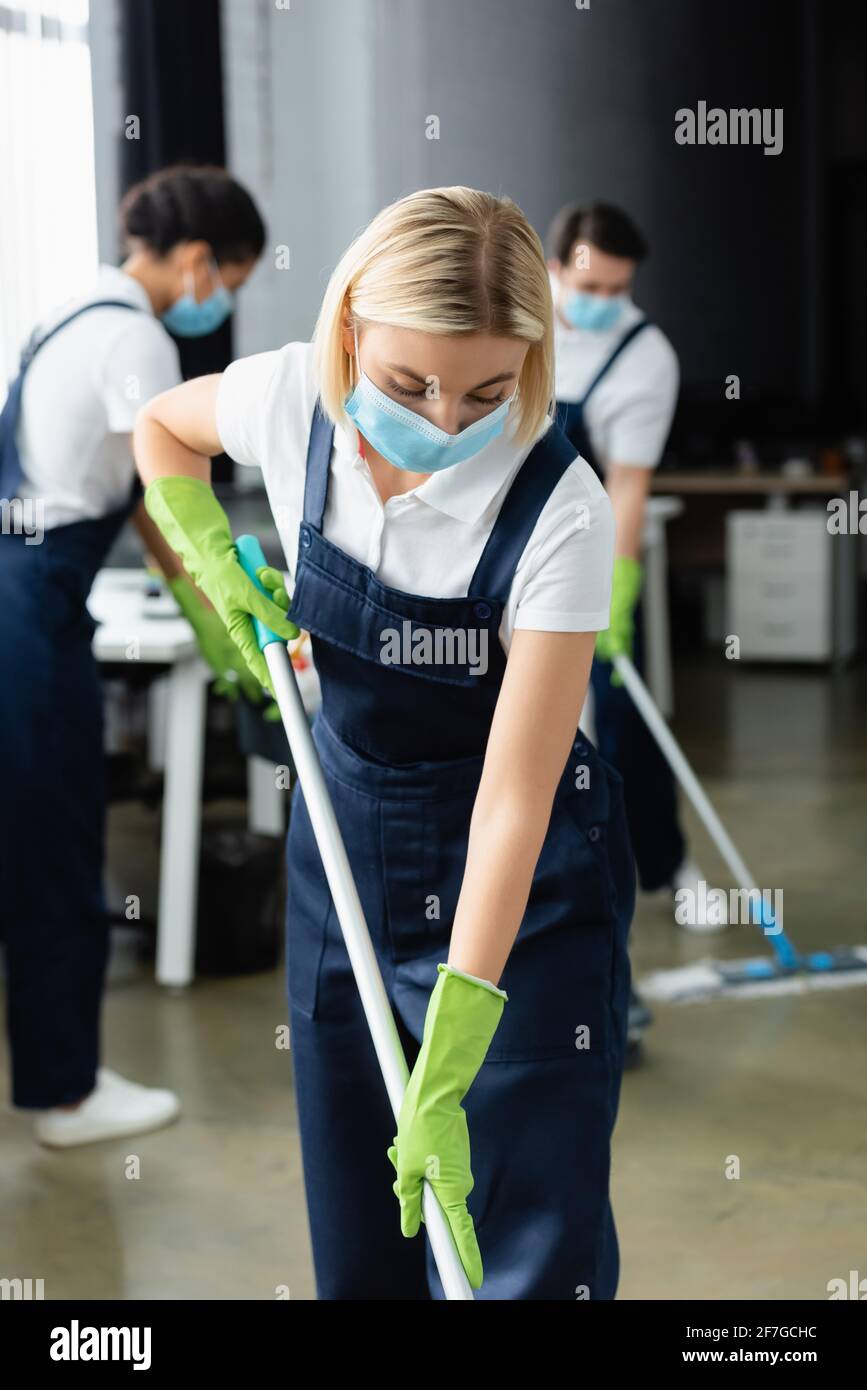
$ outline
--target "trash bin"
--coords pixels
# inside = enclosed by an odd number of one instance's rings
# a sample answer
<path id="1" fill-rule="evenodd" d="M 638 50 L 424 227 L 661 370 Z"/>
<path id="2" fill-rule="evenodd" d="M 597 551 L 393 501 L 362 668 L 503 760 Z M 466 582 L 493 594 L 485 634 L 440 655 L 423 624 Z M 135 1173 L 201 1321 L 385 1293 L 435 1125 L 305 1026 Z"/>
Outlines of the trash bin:
<path id="1" fill-rule="evenodd" d="M 270 722 L 263 719 L 263 705 L 256 706 L 243 697 L 236 703 L 239 748 L 245 757 L 258 756 L 276 765 L 285 765 L 292 768 L 292 764 L 288 741 L 281 721 Z"/>
<path id="2" fill-rule="evenodd" d="M 196 963 L 196 974 L 223 976 L 240 975 L 275 969 L 282 958 L 285 905 L 284 839 L 255 834 L 240 822 L 203 828 L 200 855 Z"/>

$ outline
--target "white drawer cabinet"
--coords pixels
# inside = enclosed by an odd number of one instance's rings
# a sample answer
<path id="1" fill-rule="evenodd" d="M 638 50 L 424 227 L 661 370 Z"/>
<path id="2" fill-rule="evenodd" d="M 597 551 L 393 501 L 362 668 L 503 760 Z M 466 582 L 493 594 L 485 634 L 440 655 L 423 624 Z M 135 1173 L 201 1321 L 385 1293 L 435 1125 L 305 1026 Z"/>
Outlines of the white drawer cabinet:
<path id="1" fill-rule="evenodd" d="M 731 512 L 727 518 L 727 634 L 739 637 L 741 660 L 843 661 L 854 653 L 856 637 L 855 616 L 857 538 L 829 534 L 826 510 L 812 509 L 785 513 L 753 511 Z"/>

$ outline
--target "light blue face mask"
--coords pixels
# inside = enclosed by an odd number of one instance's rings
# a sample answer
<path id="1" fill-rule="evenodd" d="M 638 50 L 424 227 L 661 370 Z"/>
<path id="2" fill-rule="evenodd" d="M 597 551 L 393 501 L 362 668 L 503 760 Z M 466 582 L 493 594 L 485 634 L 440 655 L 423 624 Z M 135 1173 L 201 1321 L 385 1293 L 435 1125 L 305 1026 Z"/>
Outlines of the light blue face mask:
<path id="1" fill-rule="evenodd" d="M 606 331 L 615 326 L 628 302 L 628 295 L 608 297 L 581 291 L 575 291 L 564 300 L 560 311 L 573 328 L 594 331 Z"/>
<path id="2" fill-rule="evenodd" d="M 356 386 L 345 402 L 345 409 L 361 434 L 380 455 L 398 468 L 417 473 L 438 472 L 469 459 L 502 433 L 509 410 L 517 395 L 517 390 L 488 415 L 476 421 L 455 435 L 450 435 L 420 415 L 395 401 L 380 390 L 360 368 L 356 330 L 355 359 L 359 374 Z"/>
<path id="3" fill-rule="evenodd" d="M 218 285 L 211 295 L 201 302 L 197 302 L 192 292 L 192 275 L 188 271 L 185 276 L 186 293 L 173 303 L 160 317 L 166 328 L 173 334 L 180 337 L 193 338 L 207 335 L 218 329 L 234 309 L 234 295 L 222 284 L 216 264 L 212 262 L 212 277 L 216 276 Z"/>

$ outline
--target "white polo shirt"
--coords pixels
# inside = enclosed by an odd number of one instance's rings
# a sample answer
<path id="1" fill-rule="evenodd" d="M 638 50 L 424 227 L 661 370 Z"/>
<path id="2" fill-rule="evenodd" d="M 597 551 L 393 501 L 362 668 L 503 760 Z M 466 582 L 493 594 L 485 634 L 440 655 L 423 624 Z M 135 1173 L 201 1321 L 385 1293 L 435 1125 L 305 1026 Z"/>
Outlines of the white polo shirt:
<path id="1" fill-rule="evenodd" d="M 25 378 L 17 443 L 24 476 L 19 495 L 42 500 L 46 529 L 84 519 L 102 517 L 123 504 L 129 494 L 135 471 L 130 437 L 138 409 L 148 400 L 182 381 L 177 346 L 155 315 L 143 285 L 116 267 L 101 266 L 95 289 L 60 308 L 38 328 L 41 335 L 85 303 L 114 298 L 133 304 L 144 313 L 118 308 L 93 309 L 67 326 L 37 352 Z"/>
<path id="2" fill-rule="evenodd" d="M 384 585 L 427 597 L 464 597 L 509 485 L 532 445 L 516 445 L 508 422 L 505 430 L 474 457 L 432 475 L 411 491 L 382 503 L 366 461 L 359 455 L 357 430 L 336 427 L 323 532 L 327 539 L 373 571 Z M 499 633 L 507 651 L 514 628 L 554 631 L 597 631 L 608 627 L 615 522 L 606 492 L 587 463 L 578 457 L 567 469 L 549 497 L 519 561 Z M 224 372 L 217 394 L 217 428 L 224 450 L 241 464 L 260 467 L 293 583 L 302 513 L 307 449 L 316 396 L 310 343 L 297 343 L 236 361 Z"/>
<path id="3" fill-rule="evenodd" d="M 590 396 L 585 413 L 585 423 L 593 449 L 603 472 L 613 463 L 654 469 L 660 461 L 673 418 L 679 386 L 679 362 L 671 344 L 659 328 L 652 324 L 627 346 Z M 612 329 L 604 331 L 576 330 L 563 323 L 555 309 L 555 393 L 558 401 L 580 402 L 598 371 L 627 330 L 645 315 L 630 301 Z M 556 294 L 556 280 L 551 285 Z"/>

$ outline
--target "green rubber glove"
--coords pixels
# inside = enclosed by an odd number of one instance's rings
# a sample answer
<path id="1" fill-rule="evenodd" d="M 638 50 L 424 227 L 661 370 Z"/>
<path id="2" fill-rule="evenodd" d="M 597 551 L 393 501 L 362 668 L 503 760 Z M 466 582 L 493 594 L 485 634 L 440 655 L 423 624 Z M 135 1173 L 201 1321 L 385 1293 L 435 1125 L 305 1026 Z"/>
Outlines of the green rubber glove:
<path id="1" fill-rule="evenodd" d="M 300 630 L 273 601 L 261 592 L 245 573 L 238 562 L 228 518 L 209 485 L 198 479 L 185 476 L 160 477 L 147 487 L 144 498 L 146 510 L 174 550 L 180 555 L 187 573 L 210 600 L 251 672 L 265 689 L 271 689 L 267 665 L 258 645 L 250 618 L 253 614 L 286 641 L 297 636 Z"/>
<path id="2" fill-rule="evenodd" d="M 287 613 L 290 605 L 289 596 L 285 586 L 285 577 L 279 570 L 269 566 L 263 566 L 257 572 L 257 577 L 269 594 L 270 598 Z"/>
<path id="3" fill-rule="evenodd" d="M 285 611 L 289 611 L 290 601 L 283 574 L 274 568 L 267 566 L 262 566 L 257 572 L 257 577 L 269 593 L 272 600 Z M 281 718 L 279 708 L 274 701 L 264 710 L 263 719 L 269 722 L 278 722 Z"/>
<path id="4" fill-rule="evenodd" d="M 186 574 L 167 580 L 167 585 L 182 612 L 194 630 L 201 656 L 217 677 L 214 688 L 218 694 L 227 696 L 232 701 L 237 700 L 240 690 L 253 703 L 262 704 L 263 694 L 261 685 L 249 670 L 238 648 L 228 635 L 221 618 L 214 609 L 207 606 Z"/>
<path id="5" fill-rule="evenodd" d="M 441 963 L 426 1014 L 421 1049 L 406 1089 L 398 1118 L 398 1133 L 387 1153 L 398 1174 L 393 1188 L 400 1202 L 402 1235 L 415 1236 L 422 1221 L 423 1180 L 429 1180 L 448 1220 L 470 1286 L 480 1288 L 483 1280 L 482 1260 L 466 1199 L 473 1187 L 467 1121 L 461 1102 L 478 1073 L 500 1021 L 507 997 L 505 992 Z"/>
<path id="6" fill-rule="evenodd" d="M 634 636 L 634 609 L 640 594 L 643 580 L 643 568 L 639 561 L 630 556 L 620 555 L 615 558 L 612 579 L 612 592 L 610 610 L 610 621 L 608 629 L 598 634 L 595 649 L 596 656 L 603 661 L 611 662 L 616 655 L 632 656 Z M 623 683 L 616 670 L 611 677 L 612 685 L 619 686 Z"/>

